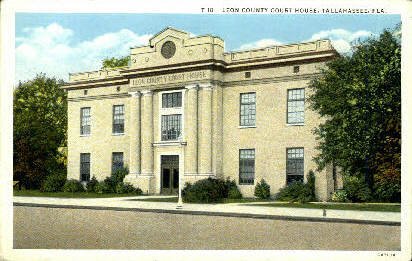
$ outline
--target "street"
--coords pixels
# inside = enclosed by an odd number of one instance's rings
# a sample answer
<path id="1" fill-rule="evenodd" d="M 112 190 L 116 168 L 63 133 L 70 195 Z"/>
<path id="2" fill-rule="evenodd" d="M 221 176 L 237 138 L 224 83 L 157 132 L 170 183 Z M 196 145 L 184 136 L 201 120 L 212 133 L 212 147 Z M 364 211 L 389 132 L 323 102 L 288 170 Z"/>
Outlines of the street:
<path id="1" fill-rule="evenodd" d="M 71 249 L 266 249 L 289 250 L 297 249 L 302 250 L 400 250 L 400 226 L 373 225 L 365 224 L 313 222 L 214 216 L 125 211 L 57 208 L 14 206 L 14 248 Z"/>

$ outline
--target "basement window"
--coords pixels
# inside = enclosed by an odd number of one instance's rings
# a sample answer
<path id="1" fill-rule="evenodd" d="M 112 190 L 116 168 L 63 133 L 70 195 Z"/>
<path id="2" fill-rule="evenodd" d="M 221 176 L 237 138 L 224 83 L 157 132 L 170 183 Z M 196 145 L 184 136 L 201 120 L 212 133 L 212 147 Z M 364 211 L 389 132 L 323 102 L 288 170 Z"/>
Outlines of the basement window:
<path id="1" fill-rule="evenodd" d="M 293 68 L 293 72 L 296 73 L 298 73 L 300 69 L 300 66 L 294 66 Z"/>

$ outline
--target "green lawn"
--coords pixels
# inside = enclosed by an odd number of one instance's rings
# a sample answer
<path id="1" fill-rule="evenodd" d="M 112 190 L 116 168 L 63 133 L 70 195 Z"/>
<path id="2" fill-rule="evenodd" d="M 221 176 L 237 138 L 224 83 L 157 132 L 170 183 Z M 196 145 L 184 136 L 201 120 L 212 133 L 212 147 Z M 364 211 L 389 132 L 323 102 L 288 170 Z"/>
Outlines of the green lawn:
<path id="1" fill-rule="evenodd" d="M 277 202 L 262 204 L 246 204 L 252 206 L 275 207 L 284 207 L 299 208 L 322 209 L 348 210 L 367 211 L 372 211 L 395 212 L 400 212 L 401 208 L 400 204 L 382 203 L 299 203 Z"/>
<path id="2" fill-rule="evenodd" d="M 134 201 L 140 201 L 159 202 L 173 202 L 177 203 L 178 202 L 178 198 L 176 197 L 159 197 L 157 198 L 149 198 L 131 199 Z M 245 198 L 241 199 L 223 199 L 225 200 L 221 203 L 241 203 L 260 202 L 266 202 L 269 200 L 265 200 L 250 198 Z"/>
<path id="3" fill-rule="evenodd" d="M 138 196 L 135 194 L 131 193 L 123 194 L 109 193 L 105 194 L 101 194 L 93 192 L 78 192 L 74 193 L 68 192 L 41 192 L 38 190 L 14 190 L 13 195 L 16 196 L 37 197 L 47 197 L 68 198 L 100 198 L 119 197 Z"/>
<path id="4" fill-rule="evenodd" d="M 279 207 L 299 208 L 320 209 L 352 210 L 365 211 L 373 211 L 400 212 L 400 204 L 382 203 L 302 203 L 275 202 L 270 200 L 264 200 L 252 198 L 244 198 L 242 199 L 224 199 L 223 203 L 246 203 L 247 206 Z M 131 200 L 138 201 L 161 202 L 172 202 L 177 203 L 178 199 L 177 197 L 161 197 L 157 198 L 153 198 L 133 199 Z M 247 203 L 258 202 L 256 204 L 247 204 Z M 261 204 L 258 203 L 261 202 Z"/>
<path id="5" fill-rule="evenodd" d="M 133 201 L 140 201 L 157 202 L 172 202 L 177 203 L 178 201 L 178 197 L 159 197 L 157 198 L 144 198 L 132 199 L 129 200 Z"/>
<path id="6" fill-rule="evenodd" d="M 388 203 L 299 203 L 277 202 L 268 200 L 264 200 L 252 198 L 245 198 L 241 199 L 224 199 L 223 203 L 246 203 L 244 205 L 249 206 L 276 207 L 302 208 L 317 209 L 353 210 L 364 211 L 400 212 L 401 209 L 400 204 Z M 14 196 L 41 197 L 75 198 L 102 198 L 117 197 L 138 196 L 135 194 L 115 194 L 117 193 L 100 194 L 92 192 L 79 192 L 75 193 L 65 192 L 41 192 L 38 190 L 14 190 Z M 165 202 L 170 202 L 177 203 L 178 199 L 177 197 L 159 197 L 157 198 L 150 198 L 130 199 L 136 201 Z M 256 204 L 247 204 L 247 203 L 258 202 Z"/>

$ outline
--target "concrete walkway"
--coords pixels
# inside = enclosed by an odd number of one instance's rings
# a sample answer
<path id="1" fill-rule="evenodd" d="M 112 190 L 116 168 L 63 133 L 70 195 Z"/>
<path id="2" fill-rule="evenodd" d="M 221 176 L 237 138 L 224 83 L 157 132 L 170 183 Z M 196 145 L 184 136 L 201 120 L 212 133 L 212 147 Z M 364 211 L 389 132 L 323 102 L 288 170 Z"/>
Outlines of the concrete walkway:
<path id="1" fill-rule="evenodd" d="M 37 197 L 21 197 L 15 196 L 13 199 L 14 205 L 37 206 L 60 208 L 69 208 L 106 209 L 124 211 L 137 211 L 182 214 L 243 217 L 272 219 L 299 220 L 321 222 L 339 222 L 362 223 L 400 226 L 401 213 L 397 212 L 356 211 L 348 210 L 333 210 L 276 207 L 253 206 L 253 203 L 204 204 L 192 204 L 184 203 L 182 209 L 176 209 L 176 203 L 164 202 L 135 201 L 140 198 L 159 197 L 163 198 L 166 196 L 143 196 L 127 197 L 105 198 L 59 198 Z M 260 205 L 265 202 L 259 202 Z"/>

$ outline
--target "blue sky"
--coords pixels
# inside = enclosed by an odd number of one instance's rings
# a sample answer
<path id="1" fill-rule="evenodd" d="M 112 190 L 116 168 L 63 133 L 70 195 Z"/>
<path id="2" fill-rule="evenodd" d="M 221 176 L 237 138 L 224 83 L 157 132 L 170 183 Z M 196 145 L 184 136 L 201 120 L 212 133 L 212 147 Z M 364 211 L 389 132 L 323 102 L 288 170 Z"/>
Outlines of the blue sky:
<path id="1" fill-rule="evenodd" d="M 393 28 L 400 20 L 400 15 L 241 15 L 163 14 L 46 14 L 16 13 L 16 81 L 29 79 L 34 77 L 36 73 L 43 72 L 48 75 L 67 80 L 69 72 L 87 71 L 100 69 L 101 60 L 106 57 L 127 55 L 131 46 L 146 45 L 151 36 L 166 27 L 171 26 L 191 33 L 195 35 L 210 34 L 219 36 L 225 40 L 225 50 L 229 51 L 320 39 L 329 37 L 337 50 L 342 53 L 348 52 L 350 48 L 350 42 L 356 39 L 378 34 L 386 28 Z"/>

